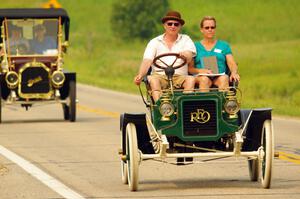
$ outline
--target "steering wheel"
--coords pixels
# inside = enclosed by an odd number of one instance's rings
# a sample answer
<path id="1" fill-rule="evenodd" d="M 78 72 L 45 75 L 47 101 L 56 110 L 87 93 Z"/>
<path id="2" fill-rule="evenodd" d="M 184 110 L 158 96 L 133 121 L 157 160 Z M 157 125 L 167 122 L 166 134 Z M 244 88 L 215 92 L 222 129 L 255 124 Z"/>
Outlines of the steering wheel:
<path id="1" fill-rule="evenodd" d="M 159 68 L 164 70 L 167 77 L 169 81 L 171 81 L 173 76 L 175 72 L 175 69 L 177 69 L 181 67 L 186 64 L 187 61 L 186 58 L 177 53 L 164 53 L 166 54 L 162 54 L 154 58 L 153 63 L 155 66 Z M 175 57 L 175 59 L 171 65 L 170 63 L 170 65 L 166 63 L 161 59 L 163 57 Z M 182 63 L 178 65 L 174 65 L 178 59 L 183 61 L 182 62 Z M 163 66 L 157 63 L 159 61 L 165 65 Z"/>
<path id="2" fill-rule="evenodd" d="M 177 69 L 185 65 L 187 61 L 186 58 L 177 53 L 163 53 L 165 54 L 158 55 L 158 56 L 154 58 L 153 63 L 155 66 L 161 69 L 165 69 L 164 70 L 169 67 L 172 67 L 173 69 Z M 163 58 L 164 57 L 175 57 L 175 59 L 171 65 L 168 64 L 164 62 L 161 58 Z M 181 64 L 177 65 L 174 66 L 174 65 L 178 59 L 184 61 Z M 160 61 L 163 64 L 165 65 L 161 65 L 156 62 Z"/>

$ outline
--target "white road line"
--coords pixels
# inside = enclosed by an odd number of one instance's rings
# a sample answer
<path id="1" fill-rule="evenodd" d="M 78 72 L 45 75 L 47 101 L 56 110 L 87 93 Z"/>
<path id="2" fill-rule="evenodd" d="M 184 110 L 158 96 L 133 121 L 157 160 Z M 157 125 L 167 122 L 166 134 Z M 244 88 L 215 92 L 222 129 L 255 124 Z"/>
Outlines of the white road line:
<path id="1" fill-rule="evenodd" d="M 4 147 L 0 145 L 0 154 L 1 154 L 11 161 L 18 165 L 30 174 L 36 178 L 63 197 L 69 199 L 84 199 L 84 197 L 72 190 L 62 183 L 46 173 L 31 163 L 14 153 L 10 151 Z"/>

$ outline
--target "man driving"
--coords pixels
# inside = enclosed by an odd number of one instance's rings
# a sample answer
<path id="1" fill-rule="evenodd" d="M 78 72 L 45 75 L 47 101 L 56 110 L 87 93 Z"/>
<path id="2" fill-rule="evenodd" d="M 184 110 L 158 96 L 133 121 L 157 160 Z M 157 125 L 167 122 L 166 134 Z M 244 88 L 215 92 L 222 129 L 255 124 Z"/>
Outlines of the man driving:
<path id="1" fill-rule="evenodd" d="M 161 89 L 167 88 L 168 84 L 168 79 L 163 70 L 159 69 L 153 65 L 154 58 L 160 55 L 167 53 L 176 53 L 180 54 L 180 57 L 184 57 L 188 62 L 180 68 L 176 69 L 173 78 L 173 83 L 176 88 L 184 88 L 184 92 L 193 92 L 195 82 L 194 77 L 188 75 L 188 68 L 187 63 L 189 63 L 196 54 L 196 49 L 193 42 L 190 37 L 184 34 L 179 33 L 181 29 L 185 22 L 181 17 L 180 13 L 176 11 L 170 11 L 161 19 L 165 31 L 164 34 L 158 36 L 151 40 L 148 44 L 145 50 L 143 58 L 138 74 L 135 76 L 134 81 L 136 85 L 139 85 L 151 66 L 152 66 L 152 72 L 148 79 L 152 92 L 152 96 L 155 102 L 160 98 L 161 94 Z M 162 60 L 170 66 L 175 61 L 166 57 L 166 58 L 167 59 Z"/>

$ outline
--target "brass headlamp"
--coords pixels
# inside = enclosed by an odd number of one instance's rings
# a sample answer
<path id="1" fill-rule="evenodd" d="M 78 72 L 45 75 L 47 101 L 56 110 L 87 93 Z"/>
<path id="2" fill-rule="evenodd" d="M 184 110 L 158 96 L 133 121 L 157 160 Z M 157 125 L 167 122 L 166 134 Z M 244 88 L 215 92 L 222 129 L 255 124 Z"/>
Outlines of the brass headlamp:
<path id="1" fill-rule="evenodd" d="M 60 88 L 63 84 L 65 80 L 65 76 L 63 72 L 61 71 L 54 71 L 52 75 L 51 80 L 52 83 L 55 88 Z"/>
<path id="2" fill-rule="evenodd" d="M 237 99 L 236 92 L 231 90 L 226 93 L 226 101 L 224 105 L 224 107 L 225 111 L 229 114 L 229 118 L 233 119 L 234 118 L 238 118 L 237 113 L 240 109 L 240 105 Z"/>
<path id="3" fill-rule="evenodd" d="M 17 73 L 13 71 L 8 71 L 5 77 L 5 79 L 7 84 L 10 89 L 13 89 L 17 87 L 19 81 L 19 77 Z"/>
<path id="4" fill-rule="evenodd" d="M 170 121 L 170 116 L 173 114 L 175 109 L 174 108 L 173 104 L 171 103 L 171 99 L 169 94 L 167 93 L 163 93 L 162 97 L 161 98 L 161 103 L 159 107 L 160 114 L 162 115 L 161 120 L 162 121 Z"/>

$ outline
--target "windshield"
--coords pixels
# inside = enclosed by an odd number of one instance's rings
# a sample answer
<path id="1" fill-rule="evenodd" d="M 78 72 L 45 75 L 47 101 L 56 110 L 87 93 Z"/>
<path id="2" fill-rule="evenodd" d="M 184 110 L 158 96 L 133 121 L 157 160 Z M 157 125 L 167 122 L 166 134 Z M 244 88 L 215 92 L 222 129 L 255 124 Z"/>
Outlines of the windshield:
<path id="1" fill-rule="evenodd" d="M 58 19 L 26 19 L 22 20 L 18 19 L 19 20 L 7 20 L 7 26 L 6 24 L 7 31 L 5 31 L 6 37 L 6 49 L 9 55 L 14 55 L 33 55 L 31 54 L 37 55 L 56 56 L 58 53 Z"/>

